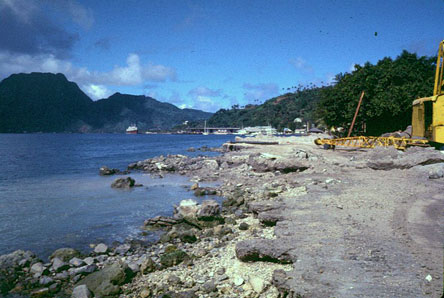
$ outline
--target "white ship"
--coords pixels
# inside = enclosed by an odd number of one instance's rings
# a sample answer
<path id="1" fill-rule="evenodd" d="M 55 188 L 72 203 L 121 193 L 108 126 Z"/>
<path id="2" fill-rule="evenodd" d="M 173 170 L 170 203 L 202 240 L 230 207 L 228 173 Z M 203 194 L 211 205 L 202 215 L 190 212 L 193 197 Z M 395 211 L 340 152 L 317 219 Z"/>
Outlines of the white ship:
<path id="1" fill-rule="evenodd" d="M 134 124 L 132 125 L 131 125 L 126 129 L 126 133 L 129 134 L 136 134 L 138 133 L 138 129 L 136 125 Z"/>

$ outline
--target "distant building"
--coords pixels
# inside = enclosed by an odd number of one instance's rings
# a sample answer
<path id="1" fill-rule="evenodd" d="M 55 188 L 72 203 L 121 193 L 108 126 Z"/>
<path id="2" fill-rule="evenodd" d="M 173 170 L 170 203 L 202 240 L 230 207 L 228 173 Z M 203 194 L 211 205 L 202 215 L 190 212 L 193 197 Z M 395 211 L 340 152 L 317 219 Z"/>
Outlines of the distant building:
<path id="1" fill-rule="evenodd" d="M 255 134 L 270 135 L 277 134 L 277 130 L 276 129 L 271 127 L 272 126 L 256 126 L 254 127 L 248 127 L 244 128 L 246 134 Z"/>

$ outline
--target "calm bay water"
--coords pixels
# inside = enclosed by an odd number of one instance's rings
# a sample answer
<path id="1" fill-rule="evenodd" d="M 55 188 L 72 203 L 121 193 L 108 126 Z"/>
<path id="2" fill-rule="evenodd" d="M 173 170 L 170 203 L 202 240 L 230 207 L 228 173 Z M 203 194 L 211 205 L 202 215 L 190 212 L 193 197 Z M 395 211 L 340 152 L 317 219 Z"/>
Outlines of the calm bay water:
<path id="1" fill-rule="evenodd" d="M 134 135 L 112 134 L 0 134 L 0 254 L 8 253 L 18 249 L 30 249 L 43 258 L 59 247 L 72 247 L 85 251 L 89 243 L 123 241 L 127 238 L 141 239 L 140 227 L 145 219 L 157 215 L 172 215 L 172 204 L 177 204 L 180 200 L 193 197 L 187 189 L 191 184 L 186 177 L 171 174 L 163 179 L 154 179 L 147 175 L 136 173 L 131 174 L 142 187 L 129 191 L 111 189 L 110 184 L 117 176 L 104 177 L 98 176 L 98 168 L 103 165 L 124 170 L 129 163 L 160 155 L 173 154 L 196 155 L 200 152 L 188 153 L 187 148 L 204 146 L 215 147 L 235 137 L 227 135 Z"/>

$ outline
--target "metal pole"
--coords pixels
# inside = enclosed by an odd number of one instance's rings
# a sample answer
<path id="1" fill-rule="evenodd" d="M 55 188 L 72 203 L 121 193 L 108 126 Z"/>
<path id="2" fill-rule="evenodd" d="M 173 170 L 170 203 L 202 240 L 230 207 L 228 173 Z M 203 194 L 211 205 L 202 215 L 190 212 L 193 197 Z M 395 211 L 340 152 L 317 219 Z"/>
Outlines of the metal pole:
<path id="1" fill-rule="evenodd" d="M 350 137 L 352 130 L 354 126 L 357 115 L 359 111 L 362 100 L 364 95 L 364 91 L 362 91 L 358 104 L 358 105 L 355 112 L 352 123 L 349 130 L 347 137 Z"/>

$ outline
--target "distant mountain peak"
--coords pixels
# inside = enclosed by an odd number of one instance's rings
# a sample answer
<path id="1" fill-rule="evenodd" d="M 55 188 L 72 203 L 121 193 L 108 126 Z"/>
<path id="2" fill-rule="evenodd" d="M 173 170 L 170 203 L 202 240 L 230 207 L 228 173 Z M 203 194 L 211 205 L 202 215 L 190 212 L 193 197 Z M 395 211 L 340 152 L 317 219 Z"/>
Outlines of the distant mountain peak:
<path id="1" fill-rule="evenodd" d="M 14 74 L 0 82 L 0 132 L 90 132 L 124 132 L 129 124 L 137 122 L 139 130 L 158 129 L 168 129 L 187 120 L 201 120 L 208 119 L 212 113 L 189 109 L 183 110 L 169 103 L 160 102 L 148 96 L 124 94 L 117 92 L 105 99 L 93 101 L 79 88 L 77 84 L 68 80 L 63 73 L 43 73 L 34 72 Z"/>

